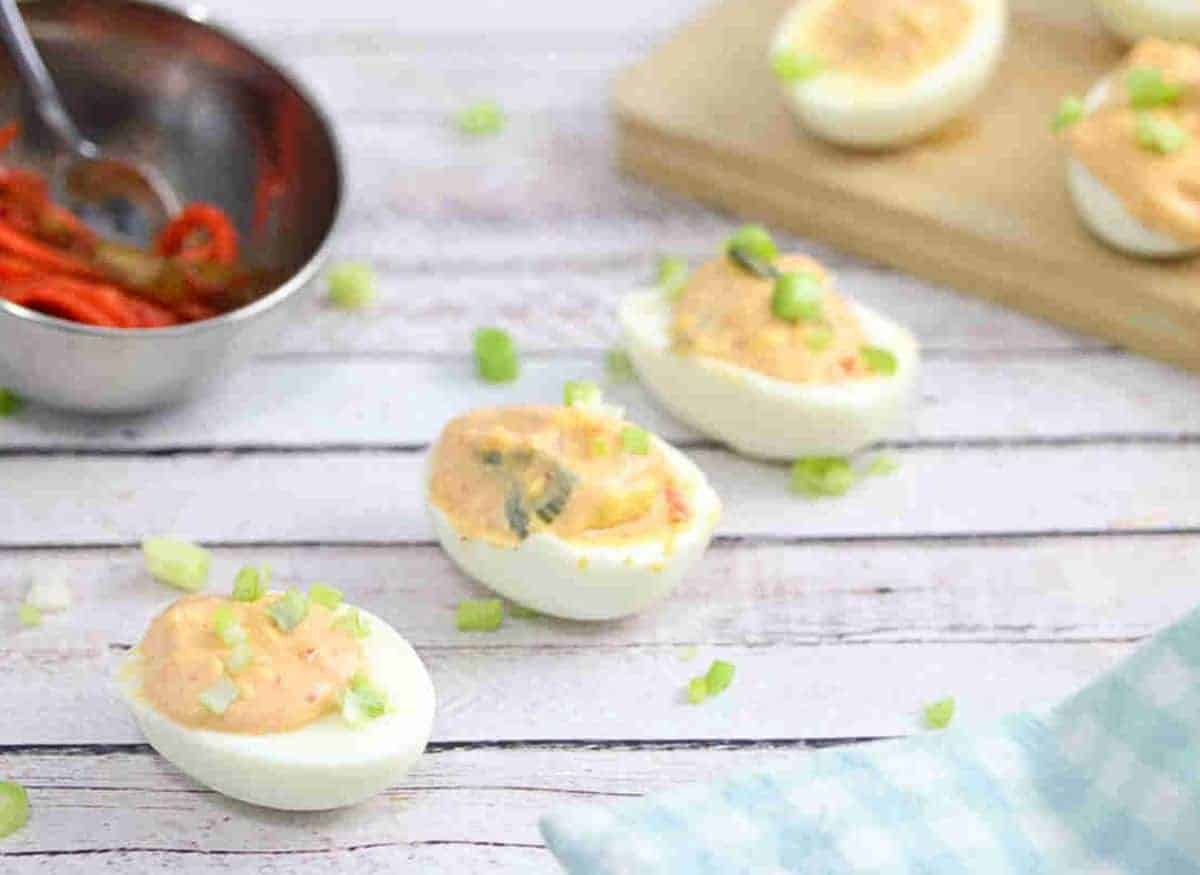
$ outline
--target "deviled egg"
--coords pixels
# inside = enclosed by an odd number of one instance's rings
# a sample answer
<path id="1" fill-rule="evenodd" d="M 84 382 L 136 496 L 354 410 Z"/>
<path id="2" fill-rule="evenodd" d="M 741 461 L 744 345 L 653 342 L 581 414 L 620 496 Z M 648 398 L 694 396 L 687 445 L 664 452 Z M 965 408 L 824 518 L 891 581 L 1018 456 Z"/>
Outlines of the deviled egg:
<path id="1" fill-rule="evenodd" d="M 814 260 L 802 255 L 778 256 L 774 243 L 764 230 L 750 225 L 731 238 L 723 255 L 706 263 L 672 290 L 656 289 L 627 295 L 618 310 L 628 355 L 642 383 L 677 417 L 746 456 L 776 460 L 853 453 L 891 434 L 906 417 L 914 393 L 919 363 L 918 344 L 906 329 L 877 312 L 835 293 L 830 275 Z"/>
<path id="2" fill-rule="evenodd" d="M 233 599 L 196 594 L 178 600 L 159 615 L 124 664 L 118 678 L 119 687 L 149 743 L 168 760 L 196 780 L 228 796 L 262 806 L 288 810 L 324 810 L 355 804 L 383 790 L 404 775 L 426 746 L 432 727 L 435 694 L 428 673 L 410 646 L 388 624 L 365 611 L 340 604 L 340 594 L 328 587 L 315 586 L 310 594 L 269 592 L 240 586 Z"/>
<path id="3" fill-rule="evenodd" d="M 623 419 L 621 412 L 598 402 L 598 389 L 588 384 L 569 384 L 565 406 L 516 406 L 476 410 L 449 422 L 430 453 L 427 501 L 436 535 L 451 559 L 469 576 L 520 605 L 541 613 L 577 620 L 607 620 L 638 613 L 671 592 L 707 548 L 720 514 L 720 502 L 701 471 L 687 457 L 657 437 Z"/>
<path id="4" fill-rule="evenodd" d="M 1200 5 L 1193 0 L 1095 0 L 1095 5 L 1104 23 L 1115 35 L 1131 42 L 1150 36 L 1194 42 L 1200 42 Z"/>
<path id="5" fill-rule="evenodd" d="M 837 144 L 862 148 L 883 148 L 908 144 L 929 134 L 963 112 L 987 86 L 1001 56 L 1007 31 L 1007 0 L 802 0 L 786 15 L 776 30 L 770 50 L 770 63 L 800 124 L 813 134 Z"/>
<path id="6" fill-rule="evenodd" d="M 1066 98 L 1053 123 L 1068 151 L 1066 170 L 1068 190 L 1084 225 L 1099 239 L 1128 254 L 1152 258 L 1177 257 L 1200 252 L 1200 85 L 1200 50 L 1186 43 L 1147 39 L 1137 45 L 1117 70 L 1096 84 L 1083 101 Z"/>

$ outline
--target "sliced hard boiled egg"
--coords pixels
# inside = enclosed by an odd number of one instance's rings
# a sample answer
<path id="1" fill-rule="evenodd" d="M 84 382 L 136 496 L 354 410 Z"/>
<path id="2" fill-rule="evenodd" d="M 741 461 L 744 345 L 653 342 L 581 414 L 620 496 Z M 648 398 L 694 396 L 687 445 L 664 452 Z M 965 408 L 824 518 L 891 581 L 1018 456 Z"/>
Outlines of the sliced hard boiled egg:
<path id="1" fill-rule="evenodd" d="M 813 134 L 837 144 L 863 148 L 886 148 L 910 143 L 928 135 L 964 111 L 986 87 L 1001 56 L 1007 29 L 1006 0 L 802 0 L 786 15 L 776 30 L 770 50 L 770 63 L 800 124 Z"/>
<path id="2" fill-rule="evenodd" d="M 283 810 L 323 810 L 352 805 L 375 795 L 403 776 L 423 751 L 431 734 L 435 694 L 429 675 L 411 647 L 386 622 L 362 610 L 334 604 L 328 587 L 314 587 L 311 598 L 296 592 L 268 593 L 250 602 L 191 595 L 176 602 L 154 620 L 141 644 L 132 651 L 119 672 L 118 685 L 150 745 L 169 761 L 197 781 L 231 797 L 254 804 Z"/>
<path id="3" fill-rule="evenodd" d="M 562 406 L 522 406 L 477 410 L 450 422 L 431 451 L 428 474 L 428 504 L 434 530 L 445 551 L 466 574 L 510 600 L 540 613 L 576 620 L 608 620 L 641 612 L 672 591 L 707 548 L 720 514 L 720 502 L 701 471 L 688 458 L 667 443 L 622 419 L 621 412 L 599 403 L 593 390 Z"/>
<path id="4" fill-rule="evenodd" d="M 1130 42 L 1150 36 L 1200 43 L 1200 5 L 1193 0 L 1095 0 L 1096 7 L 1106 26 L 1116 35 Z"/>
<path id="5" fill-rule="evenodd" d="M 787 461 L 806 456 L 851 454 L 892 434 L 907 416 L 917 380 L 919 357 L 917 342 L 906 329 L 866 306 L 840 298 L 831 292 L 829 279 L 818 263 L 802 256 L 781 257 L 771 269 L 782 275 L 803 277 L 810 309 L 795 320 L 778 302 L 780 281 L 748 272 L 727 255 L 702 266 L 675 298 L 657 289 L 628 295 L 618 310 L 627 351 L 641 381 L 669 411 L 698 430 L 751 457 Z"/>

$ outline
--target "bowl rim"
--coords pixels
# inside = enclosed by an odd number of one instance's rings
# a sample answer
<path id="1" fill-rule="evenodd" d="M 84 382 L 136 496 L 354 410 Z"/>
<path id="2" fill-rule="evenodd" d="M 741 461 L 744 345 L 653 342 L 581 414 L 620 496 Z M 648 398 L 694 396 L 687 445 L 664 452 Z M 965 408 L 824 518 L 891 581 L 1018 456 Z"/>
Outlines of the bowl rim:
<path id="1" fill-rule="evenodd" d="M 300 78 L 287 66 L 265 51 L 254 41 L 238 34 L 222 22 L 213 20 L 206 6 L 191 3 L 185 9 L 176 9 L 148 0 L 118 0 L 122 5 L 136 7 L 205 29 L 245 51 L 280 77 L 310 108 L 328 137 L 332 154 L 336 187 L 332 218 L 319 244 L 306 261 L 274 289 L 250 303 L 221 315 L 198 321 L 171 326 L 133 329 L 90 325 L 47 315 L 0 298 L 0 317 L 8 317 L 47 329 L 70 334 L 131 340 L 183 336 L 217 330 L 239 322 L 251 320 L 280 304 L 308 285 L 327 259 L 343 220 L 346 195 L 346 176 L 344 150 L 334 120 Z"/>

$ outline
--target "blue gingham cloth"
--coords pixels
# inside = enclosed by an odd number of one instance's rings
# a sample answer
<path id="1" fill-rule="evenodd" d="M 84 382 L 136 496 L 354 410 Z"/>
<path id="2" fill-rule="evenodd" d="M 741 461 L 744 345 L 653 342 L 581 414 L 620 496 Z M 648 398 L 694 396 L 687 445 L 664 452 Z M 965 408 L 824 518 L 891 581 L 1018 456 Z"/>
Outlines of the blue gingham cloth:
<path id="1" fill-rule="evenodd" d="M 739 776 L 714 784 L 681 788 L 612 807 L 582 806 L 545 816 L 540 826 L 550 848 L 571 875 L 843 875 L 1052 875 L 1189 875 L 1200 872 L 1200 611 L 1155 638 L 1108 675 L 1047 713 L 1013 715 L 983 730 L 957 730 L 811 753 L 800 768 Z"/>

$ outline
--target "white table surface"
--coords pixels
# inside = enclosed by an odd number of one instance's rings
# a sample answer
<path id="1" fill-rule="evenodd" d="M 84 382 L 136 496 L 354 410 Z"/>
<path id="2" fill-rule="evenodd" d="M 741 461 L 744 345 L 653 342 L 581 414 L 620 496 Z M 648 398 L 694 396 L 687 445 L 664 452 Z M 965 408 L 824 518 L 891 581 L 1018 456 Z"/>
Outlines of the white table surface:
<path id="1" fill-rule="evenodd" d="M 221 1 L 215 9 L 298 71 L 335 114 L 347 144 L 353 190 L 339 255 L 371 260 L 381 272 L 385 301 L 369 314 L 336 313 L 314 299 L 276 349 L 253 361 L 221 395 L 163 414 L 129 420 L 80 421 L 31 407 L 0 427 L 0 776 L 29 786 L 34 812 L 28 828 L 0 845 L 0 872 L 17 873 L 321 871 L 447 873 L 555 872 L 535 827 L 540 813 L 578 800 L 605 801 L 744 768 L 788 763 L 824 743 L 913 733 L 923 701 L 954 694 L 966 722 L 1053 700 L 1087 681 L 1200 599 L 1200 378 L 802 241 L 788 240 L 831 261 L 845 290 L 911 324 L 927 348 L 923 403 L 913 428 L 894 443 L 903 468 L 836 501 L 812 503 L 787 494 L 785 469 L 739 460 L 656 411 L 636 385 L 615 391 L 635 416 L 689 449 L 726 501 L 715 547 L 669 603 L 630 622 L 597 626 L 516 618 L 492 636 L 456 632 L 454 604 L 484 592 L 457 573 L 431 540 L 416 478 L 426 446 L 450 415 L 478 404 L 556 399 L 565 376 L 599 377 L 604 350 L 615 342 L 614 300 L 649 275 L 658 250 L 703 258 L 737 220 L 645 189 L 614 175 L 606 96 L 610 79 L 695 10 L 695 0 L 608 0 L 604 3 L 352 0 L 321 4 Z M 331 581 L 407 635 L 427 662 L 441 697 L 433 744 L 410 776 L 383 796 L 349 811 L 308 815 L 265 812 L 220 797 L 186 779 L 148 749 L 107 683 L 114 664 L 173 593 L 147 580 L 134 547 L 143 534 L 173 531 L 213 545 L 220 582 L 243 563 L 269 561 L 284 579 Z M 510 387 L 487 387 L 470 376 L 469 332 L 483 322 L 510 328 L 525 349 L 523 379 Z M 20 630 L 14 613 L 32 574 L 66 562 L 79 605 L 35 630 Z M 447 122 L 455 109 L 480 96 L 498 96 L 512 120 L 496 140 L 466 142 Z M 717 656 L 737 663 L 738 679 L 722 697 L 697 708 L 681 702 L 682 685 Z"/>

